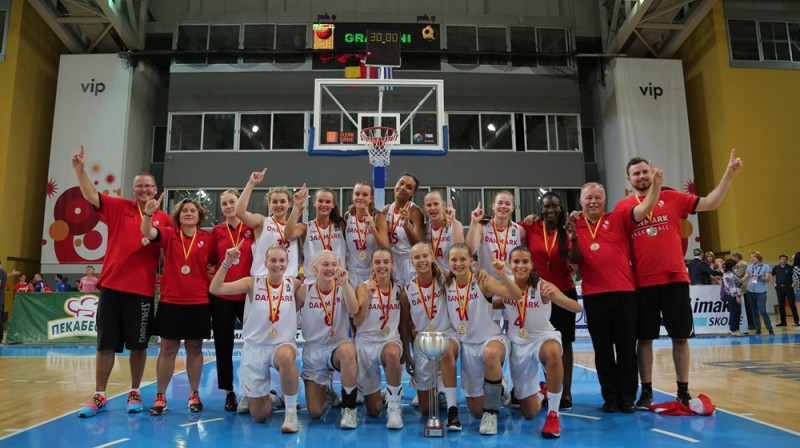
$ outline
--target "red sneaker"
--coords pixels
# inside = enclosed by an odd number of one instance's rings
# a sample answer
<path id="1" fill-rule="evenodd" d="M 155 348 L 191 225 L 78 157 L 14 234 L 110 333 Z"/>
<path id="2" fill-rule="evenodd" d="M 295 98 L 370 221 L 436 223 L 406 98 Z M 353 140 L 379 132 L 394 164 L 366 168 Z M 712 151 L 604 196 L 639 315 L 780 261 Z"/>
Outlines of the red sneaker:
<path id="1" fill-rule="evenodd" d="M 550 411 L 547 416 L 545 424 L 542 430 L 542 434 L 544 438 L 552 439 L 560 437 L 560 421 L 558 416 L 555 411 Z"/>
<path id="2" fill-rule="evenodd" d="M 199 412 L 203 412 L 203 405 L 200 399 L 198 392 L 194 391 L 191 395 L 189 399 L 189 411 L 193 413 Z"/>

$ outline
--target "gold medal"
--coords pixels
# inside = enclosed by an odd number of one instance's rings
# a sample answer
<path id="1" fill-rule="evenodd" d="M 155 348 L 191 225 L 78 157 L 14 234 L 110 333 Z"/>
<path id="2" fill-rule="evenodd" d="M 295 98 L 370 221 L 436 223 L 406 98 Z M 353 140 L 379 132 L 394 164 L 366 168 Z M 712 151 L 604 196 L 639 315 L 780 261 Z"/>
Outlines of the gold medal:
<path id="1" fill-rule="evenodd" d="M 333 329 L 331 329 L 330 331 L 329 329 L 328 335 L 330 339 L 333 339 L 335 337 L 335 333 Z"/>
<path id="2" fill-rule="evenodd" d="M 649 227 L 646 232 L 650 237 L 654 237 L 657 236 L 658 232 L 658 229 L 654 227 Z"/>
<path id="3" fill-rule="evenodd" d="M 590 249 L 593 251 L 597 251 L 600 247 L 599 243 L 595 243 L 597 242 L 594 243 L 590 245 Z"/>
<path id="4" fill-rule="evenodd" d="M 181 247 L 183 251 L 184 255 L 185 264 L 183 266 L 180 271 L 184 275 L 188 275 L 191 271 L 190 267 L 186 263 L 188 263 L 188 259 L 191 251 L 193 247 L 193 244 L 198 233 L 197 229 L 195 229 L 188 250 L 186 249 L 184 241 L 184 234 L 182 229 L 179 234 L 181 242 Z"/>
<path id="5" fill-rule="evenodd" d="M 464 324 L 462 324 L 458 326 L 457 332 L 462 335 L 466 334 L 467 330 L 467 326 Z"/>
<path id="6" fill-rule="evenodd" d="M 389 327 L 384 327 L 383 330 L 383 334 L 388 337 L 391 331 Z"/>
<path id="7" fill-rule="evenodd" d="M 188 275 L 191 271 L 190 267 L 188 265 L 184 265 L 180 270 L 180 272 L 184 275 Z"/>
<path id="8" fill-rule="evenodd" d="M 277 335 L 277 330 L 274 328 L 276 327 L 272 327 L 269 332 L 268 334 L 270 338 L 275 338 Z"/>
<path id="9" fill-rule="evenodd" d="M 362 251 L 358 253 L 358 256 L 359 260 L 363 261 L 366 260 L 367 256 L 366 252 Z"/>
<path id="10" fill-rule="evenodd" d="M 148 246 L 146 245 L 150 244 L 150 240 L 147 237 L 143 237 L 141 240 L 141 244 L 144 246 Z"/>
<path id="11" fill-rule="evenodd" d="M 527 339 L 529 335 L 529 331 L 527 329 L 523 328 L 521 328 L 518 332 L 518 336 L 522 339 Z"/>

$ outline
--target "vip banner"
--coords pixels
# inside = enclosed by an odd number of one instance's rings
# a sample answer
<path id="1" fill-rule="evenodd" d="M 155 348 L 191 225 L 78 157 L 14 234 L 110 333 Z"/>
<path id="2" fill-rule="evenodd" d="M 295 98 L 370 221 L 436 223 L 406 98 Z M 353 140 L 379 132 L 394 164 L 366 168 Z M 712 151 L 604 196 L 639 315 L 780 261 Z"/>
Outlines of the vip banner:
<path id="1" fill-rule="evenodd" d="M 626 164 L 634 156 L 653 161 L 656 166 L 664 169 L 665 175 L 664 187 L 695 194 L 695 188 L 682 64 L 680 60 L 666 60 L 618 58 L 612 61 L 605 77 L 606 85 L 601 91 L 601 104 L 603 115 L 602 138 L 604 149 L 604 167 L 609 210 L 620 200 L 634 192 L 627 181 Z M 682 238 L 684 253 L 700 245 L 696 215 L 690 215 L 681 221 Z"/>

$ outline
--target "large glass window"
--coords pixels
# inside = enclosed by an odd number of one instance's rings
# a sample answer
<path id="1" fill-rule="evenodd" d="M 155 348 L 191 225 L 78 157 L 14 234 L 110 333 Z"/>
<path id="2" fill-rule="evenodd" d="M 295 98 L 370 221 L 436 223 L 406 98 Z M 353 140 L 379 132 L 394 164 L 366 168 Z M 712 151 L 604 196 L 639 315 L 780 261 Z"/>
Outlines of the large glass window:
<path id="1" fill-rule="evenodd" d="M 454 65 L 478 65 L 477 46 L 477 30 L 475 26 L 446 26 L 447 38 L 447 51 L 455 53 L 474 53 L 472 54 L 448 54 L 447 59 L 448 63 Z"/>
<path id="2" fill-rule="evenodd" d="M 277 113 L 272 117 L 274 118 L 273 135 L 273 149 L 304 149 L 305 124 L 305 115 L 300 113 Z"/>
<path id="3" fill-rule="evenodd" d="M 202 148 L 205 150 L 230 150 L 234 149 L 235 114 L 231 113 L 227 114 L 219 114 L 209 113 L 203 115 L 203 143 Z"/>
<path id="4" fill-rule="evenodd" d="M 510 46 L 512 54 L 523 54 L 523 56 L 512 56 L 512 66 L 529 66 L 536 65 L 530 55 L 536 52 L 536 30 L 532 27 L 512 27 L 509 28 L 510 42 Z M 529 56 L 524 56 L 526 54 Z"/>
<path id="5" fill-rule="evenodd" d="M 508 58 L 504 55 L 490 55 L 486 53 L 506 53 L 508 48 L 506 32 L 506 28 L 491 27 L 478 27 L 478 34 L 479 63 L 491 65 L 508 65 Z"/>
<path id="6" fill-rule="evenodd" d="M 563 29 L 559 29 L 537 28 L 537 34 L 538 52 L 542 54 L 538 58 L 538 65 L 543 66 L 554 66 L 563 67 L 570 66 L 569 59 L 566 55 L 568 53 L 570 46 L 568 41 L 567 30 Z"/>
<path id="7" fill-rule="evenodd" d="M 8 9 L 0 9 L 0 62 L 3 62 L 5 59 L 5 50 L 7 38 L 8 20 Z M 0 2 L 0 7 L 6 7 L 6 5 L 2 2 Z"/>
<path id="8" fill-rule="evenodd" d="M 512 114 L 448 114 L 450 146 L 451 149 L 465 149 L 469 150 L 492 149 L 499 149 L 508 150 L 513 149 L 514 134 Z"/>
<path id="9" fill-rule="evenodd" d="M 734 60 L 752 60 L 756 61 L 760 60 L 757 30 L 755 21 L 751 20 L 728 20 L 728 27 L 731 51 L 731 58 Z"/>
<path id="10" fill-rule="evenodd" d="M 239 136 L 240 150 L 266 150 L 271 149 L 271 128 L 272 114 L 242 114 L 240 119 Z"/>
<path id="11" fill-rule="evenodd" d="M 306 25 L 277 25 L 276 29 L 275 46 L 275 50 L 304 50 L 306 47 Z M 275 57 L 275 63 L 301 63 L 305 62 L 305 54 L 290 54 L 282 55 L 278 54 Z"/>
<path id="12" fill-rule="evenodd" d="M 261 24 L 245 24 L 244 29 L 243 49 L 248 50 L 255 50 L 264 51 L 274 49 L 275 45 L 275 25 Z M 273 58 L 268 55 L 245 55 L 243 58 L 243 63 L 261 63 L 272 62 Z"/>
<path id="13" fill-rule="evenodd" d="M 790 48 L 793 62 L 800 62 L 800 23 L 789 23 L 788 26 L 789 32 Z"/>
<path id="14" fill-rule="evenodd" d="M 183 51 L 205 51 L 208 45 L 209 25 L 179 25 L 177 31 L 176 50 Z M 178 64 L 206 64 L 207 60 L 205 55 L 182 55 L 175 58 L 174 62 Z"/>
<path id="15" fill-rule="evenodd" d="M 235 51 L 239 49 L 239 43 L 240 25 L 211 25 L 210 30 L 208 46 L 209 50 L 224 50 L 226 54 L 218 55 L 209 55 L 208 64 L 238 64 L 238 55 Z"/>
<path id="16" fill-rule="evenodd" d="M 478 114 L 448 114 L 449 128 L 449 140 L 451 149 L 459 149 L 476 150 L 480 149 L 480 122 Z"/>
<path id="17" fill-rule="evenodd" d="M 480 119 L 481 119 L 482 149 L 513 149 L 512 137 L 513 135 L 512 116 L 510 114 L 481 114 Z"/>
<path id="18" fill-rule="evenodd" d="M 180 114 L 171 114 L 170 139 L 169 151 L 190 150 L 199 150 L 201 146 L 202 126 L 202 114 L 196 114 L 188 115 Z"/>
<path id="19" fill-rule="evenodd" d="M 525 115 L 525 131 L 526 149 L 530 151 L 541 150 L 581 151 L 580 122 L 578 115 Z"/>
<path id="20" fill-rule="evenodd" d="M 762 54 L 765 61 L 791 61 L 788 31 L 786 22 L 759 22 L 761 41 Z"/>

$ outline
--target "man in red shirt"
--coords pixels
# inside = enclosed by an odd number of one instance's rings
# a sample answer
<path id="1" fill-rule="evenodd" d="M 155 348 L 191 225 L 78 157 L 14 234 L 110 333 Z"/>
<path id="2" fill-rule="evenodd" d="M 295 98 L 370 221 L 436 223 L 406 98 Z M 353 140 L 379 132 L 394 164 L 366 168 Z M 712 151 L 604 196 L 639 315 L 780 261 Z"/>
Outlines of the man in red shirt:
<path id="1" fill-rule="evenodd" d="M 148 173 L 141 173 L 134 178 L 134 201 L 98 193 L 84 169 L 84 146 L 71 159 L 83 197 L 93 206 L 107 226 L 108 236 L 104 261 L 97 285 L 101 290 L 96 317 L 97 332 L 96 375 L 96 393 L 84 408 L 79 411 L 79 417 L 92 417 L 106 405 L 105 392 L 109 376 L 115 361 L 115 353 L 122 353 L 124 346 L 130 350 L 131 391 L 128 395 L 126 413 L 137 413 L 143 410 L 139 388 L 146 361 L 146 351 L 151 332 L 154 309 L 155 273 L 161 250 L 141 235 L 140 229 L 145 203 L 156 195 L 157 188 L 154 176 Z M 158 210 L 152 218 L 153 226 L 170 225 L 171 219 L 165 212 Z"/>
<path id="2" fill-rule="evenodd" d="M 604 402 L 603 412 L 635 412 L 634 403 L 638 386 L 636 354 L 636 334 L 638 302 L 630 259 L 628 235 L 633 226 L 630 216 L 637 222 L 642 220 L 653 210 L 658 198 L 663 177 L 661 170 L 654 170 L 654 180 L 645 200 L 631 210 L 627 208 L 621 208 L 611 213 L 605 213 L 606 195 L 602 185 L 594 182 L 585 184 L 582 189 L 580 201 L 583 213 L 566 223 L 566 230 L 572 243 L 568 253 L 570 262 L 578 264 L 582 279 L 582 293 L 587 322 L 595 353 L 595 362 Z"/>
<path id="3" fill-rule="evenodd" d="M 646 411 L 653 402 L 652 387 L 653 340 L 659 337 L 661 317 L 672 341 L 674 363 L 676 371 L 678 400 L 686 404 L 691 397 L 688 390 L 690 355 L 688 338 L 693 336 L 693 316 L 689 291 L 689 278 L 686 268 L 681 241 L 681 217 L 696 212 L 716 209 L 723 199 L 732 180 L 742 168 L 742 162 L 732 149 L 727 168 L 718 186 L 704 198 L 672 190 L 662 190 L 655 208 L 646 218 L 635 224 L 630 231 L 631 257 L 639 299 L 638 350 L 639 373 L 642 385 L 642 391 L 635 407 Z M 615 208 L 631 208 L 640 203 L 653 182 L 653 173 L 648 162 L 640 158 L 632 158 L 627 165 L 627 179 L 635 190 L 633 195 L 620 201 Z"/>

